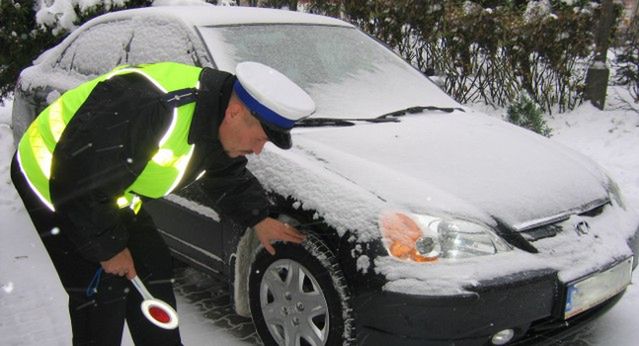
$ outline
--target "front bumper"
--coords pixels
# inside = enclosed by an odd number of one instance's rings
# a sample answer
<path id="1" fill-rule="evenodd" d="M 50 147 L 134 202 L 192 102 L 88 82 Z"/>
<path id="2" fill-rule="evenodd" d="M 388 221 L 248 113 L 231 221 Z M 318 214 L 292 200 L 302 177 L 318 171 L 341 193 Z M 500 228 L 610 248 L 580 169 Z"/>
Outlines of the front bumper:
<path id="1" fill-rule="evenodd" d="M 605 311 L 617 302 L 623 294 L 622 292 L 593 308 L 567 320 L 563 318 L 566 296 L 566 286 L 558 280 L 556 272 L 548 270 L 522 273 L 501 279 L 500 282 L 484 282 L 467 294 L 450 296 L 423 296 L 383 291 L 362 293 L 353 299 L 358 321 L 357 330 L 359 345 L 492 345 L 491 339 L 494 334 L 505 329 L 513 329 L 516 335 L 509 345 L 533 344 L 567 336 L 577 331 L 585 324 Z"/>

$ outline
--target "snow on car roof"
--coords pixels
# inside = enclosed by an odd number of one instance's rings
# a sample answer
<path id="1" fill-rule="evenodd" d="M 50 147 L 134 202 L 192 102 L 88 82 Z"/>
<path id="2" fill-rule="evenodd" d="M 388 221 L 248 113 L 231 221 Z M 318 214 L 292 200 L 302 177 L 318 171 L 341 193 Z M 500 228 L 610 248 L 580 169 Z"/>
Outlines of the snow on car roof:
<path id="1" fill-rule="evenodd" d="M 352 27 L 352 25 L 340 20 L 328 17 L 292 11 L 250 7 L 237 7 L 205 5 L 198 6 L 162 6 L 134 9 L 109 13 L 99 18 L 102 20 L 111 20 L 120 16 L 127 17 L 140 15 L 147 16 L 151 15 L 172 16 L 196 26 L 251 24 L 299 23 L 302 24 L 311 24 L 341 26 Z"/>

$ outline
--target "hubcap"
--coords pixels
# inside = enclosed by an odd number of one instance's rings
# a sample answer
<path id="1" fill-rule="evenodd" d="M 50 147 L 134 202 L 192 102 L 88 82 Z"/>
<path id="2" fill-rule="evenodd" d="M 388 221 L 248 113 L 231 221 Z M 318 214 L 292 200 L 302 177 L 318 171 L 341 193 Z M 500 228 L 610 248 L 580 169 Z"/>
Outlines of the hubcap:
<path id="1" fill-rule="evenodd" d="M 310 345 L 317 346 L 326 344 L 329 328 L 329 315 L 328 306 L 324 294 L 314 276 L 303 266 L 295 261 L 287 259 L 280 259 L 270 265 L 266 270 L 260 284 L 260 303 L 265 322 L 272 336 L 279 345 L 296 346 Z"/>

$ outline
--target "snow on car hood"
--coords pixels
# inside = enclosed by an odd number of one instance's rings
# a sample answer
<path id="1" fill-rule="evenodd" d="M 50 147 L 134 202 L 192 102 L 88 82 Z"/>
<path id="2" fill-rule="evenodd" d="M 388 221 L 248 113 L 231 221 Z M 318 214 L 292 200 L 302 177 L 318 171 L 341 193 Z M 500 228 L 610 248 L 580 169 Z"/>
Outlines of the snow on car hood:
<path id="1" fill-rule="evenodd" d="M 316 204 L 313 208 L 322 211 L 321 203 L 341 204 L 337 209 L 366 210 L 366 206 L 353 203 L 367 203 L 370 209 L 396 208 L 417 213 L 463 217 L 482 221 L 492 225 L 498 220 L 516 228 L 536 220 L 547 218 L 568 211 L 576 210 L 595 201 L 607 198 L 606 177 L 598 167 L 586 158 L 548 139 L 500 120 L 477 113 L 457 113 L 451 114 L 434 112 L 403 117 L 399 123 L 360 124 L 350 127 L 296 128 L 293 137 L 294 148 L 287 152 L 279 151 L 271 152 L 283 160 L 276 165 L 282 167 L 286 160 L 307 161 L 287 172 L 307 171 L 313 174 L 294 184 L 294 173 L 288 173 L 279 184 L 280 189 L 289 181 L 293 185 L 285 187 L 291 195 L 306 203 Z M 274 159 L 269 153 L 253 168 L 266 186 L 278 190 L 278 183 L 273 184 L 274 171 L 260 175 L 260 166 Z M 307 190 L 312 184 L 313 176 L 325 181 L 314 188 L 317 193 L 304 197 L 298 190 Z M 341 186 L 355 185 L 332 192 L 327 176 L 333 181 L 342 179 Z M 325 192 L 332 196 L 323 203 L 318 196 Z M 350 205 L 342 200 L 356 199 Z M 360 226 L 346 224 L 347 229 Z M 356 189 L 358 196 L 353 196 Z"/>

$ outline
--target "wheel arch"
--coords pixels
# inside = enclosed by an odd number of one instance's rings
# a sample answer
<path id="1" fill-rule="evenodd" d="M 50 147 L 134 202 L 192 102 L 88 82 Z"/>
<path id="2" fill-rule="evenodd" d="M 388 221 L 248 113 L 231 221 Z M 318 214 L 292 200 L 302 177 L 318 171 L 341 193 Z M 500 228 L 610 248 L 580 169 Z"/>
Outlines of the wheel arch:
<path id="1" fill-rule="evenodd" d="M 241 316 L 246 317 L 250 317 L 249 290 L 248 284 L 251 265 L 255 257 L 261 246 L 252 228 L 247 228 L 237 243 L 236 250 L 230 255 L 229 262 L 229 273 L 231 277 L 229 281 L 232 293 L 231 298 L 236 313 Z M 337 256 L 335 244 L 337 238 L 339 238 L 337 231 L 327 226 L 320 221 L 313 220 L 314 211 L 308 211 L 298 212 L 292 209 L 276 214 L 276 218 L 283 222 L 289 223 L 294 226 L 299 225 L 315 224 L 322 225 L 321 230 L 314 226 L 308 226 L 301 228 L 305 233 L 309 233 L 316 238 L 321 241 Z"/>

